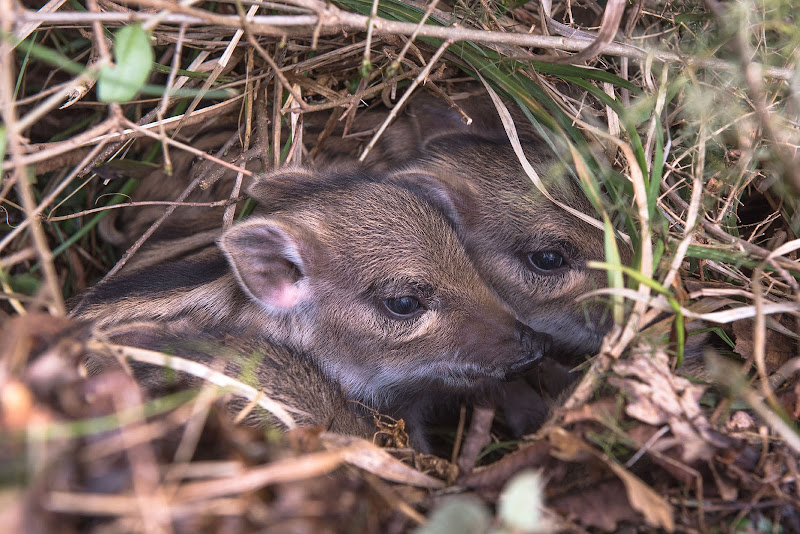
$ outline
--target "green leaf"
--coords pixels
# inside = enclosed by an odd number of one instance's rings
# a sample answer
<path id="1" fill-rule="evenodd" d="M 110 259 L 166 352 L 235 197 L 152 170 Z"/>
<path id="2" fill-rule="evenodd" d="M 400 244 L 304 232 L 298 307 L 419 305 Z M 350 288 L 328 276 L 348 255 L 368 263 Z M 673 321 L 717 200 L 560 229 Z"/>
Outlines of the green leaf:
<path id="1" fill-rule="evenodd" d="M 483 503 L 475 497 L 461 496 L 456 496 L 445 501 L 434 509 L 430 515 L 427 523 L 414 531 L 415 534 L 483 534 L 487 531 L 491 519 L 488 511 Z"/>
<path id="2" fill-rule="evenodd" d="M 0 163 L 4 160 L 6 149 L 6 130 L 5 126 L 0 126 Z M 0 174 L 0 183 L 2 183 L 2 177 Z"/>
<path id="3" fill-rule="evenodd" d="M 498 506 L 498 515 L 505 526 L 510 527 L 512 531 L 527 532 L 536 532 L 542 530 L 542 518 L 541 509 L 543 505 L 543 489 L 544 485 L 540 474 L 532 470 L 526 470 L 514 477 L 507 485 L 499 497 Z"/>
<path id="4" fill-rule="evenodd" d="M 10 277 L 9 284 L 13 291 L 25 295 L 34 295 L 38 290 L 42 282 L 37 277 L 32 274 L 27 272 L 24 272 Z"/>
<path id="5" fill-rule="evenodd" d="M 100 73 L 97 85 L 98 99 L 103 102 L 124 102 L 132 100 L 144 85 L 150 74 L 154 60 L 154 52 L 150 43 L 149 35 L 140 24 L 122 27 L 116 34 L 114 40 L 114 52 L 115 67 L 104 67 Z"/>

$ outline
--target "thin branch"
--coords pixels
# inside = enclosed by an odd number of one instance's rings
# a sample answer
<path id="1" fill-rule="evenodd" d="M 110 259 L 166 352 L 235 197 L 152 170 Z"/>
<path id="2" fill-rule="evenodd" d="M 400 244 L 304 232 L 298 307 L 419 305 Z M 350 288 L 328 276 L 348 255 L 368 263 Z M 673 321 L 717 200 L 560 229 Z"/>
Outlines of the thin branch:
<path id="1" fill-rule="evenodd" d="M 248 28 L 255 35 L 286 36 L 292 28 L 305 35 L 319 25 L 330 33 L 337 33 L 343 30 L 362 31 L 368 27 L 370 17 L 344 11 L 332 6 L 319 3 L 321 11 L 318 15 L 263 15 L 254 17 Z M 486 44 L 502 44 L 579 52 L 591 46 L 593 41 L 582 39 L 507 32 L 476 30 L 467 28 L 425 25 L 418 30 L 419 37 L 429 37 L 456 42 L 467 41 Z M 639 59 L 644 59 L 650 56 L 656 60 L 718 70 L 733 71 L 740 69 L 739 65 L 724 60 L 686 57 L 669 51 L 653 49 L 646 49 L 619 43 L 610 43 L 603 48 L 603 55 Z M 24 9 L 17 18 L 21 23 L 34 22 L 46 25 L 66 24 L 84 26 L 96 18 L 104 22 L 130 23 L 149 20 L 154 14 L 145 12 L 123 13 L 103 13 L 95 14 L 60 12 L 54 13 L 40 13 Z M 218 15 L 195 9 L 186 9 L 174 4 L 173 13 L 162 20 L 166 24 L 193 24 L 200 25 L 213 24 L 234 29 L 241 29 L 241 19 L 236 15 Z M 418 24 L 375 18 L 374 31 L 376 35 L 399 34 L 409 36 L 417 32 Z M 752 63 L 765 76 L 789 81 L 795 75 L 791 69 L 771 67 Z M 131 3 L 148 6 L 162 6 L 161 2 L 149 0 L 132 0 Z M 188 10 L 192 15 L 184 14 Z"/>
<path id="2" fill-rule="evenodd" d="M 248 176 L 252 176 L 253 173 L 209 154 L 184 143 L 168 138 L 163 138 L 170 145 L 178 147 L 199 157 L 204 158 L 229 169 L 237 172 L 241 172 Z M 133 130 L 157 140 L 162 140 L 161 136 L 152 132 L 129 121 L 125 120 L 125 124 Z"/>
<path id="3" fill-rule="evenodd" d="M 425 67 L 414 80 L 397 103 L 391 110 L 389 115 L 382 124 L 360 156 L 358 161 L 363 162 L 388 126 L 394 119 L 402 108 L 413 92 L 427 77 L 441 56 L 452 43 L 449 39 L 443 43 L 436 52 Z"/>
<path id="4" fill-rule="evenodd" d="M 89 341 L 86 348 L 93 353 L 117 356 L 164 367 L 183 372 L 200 378 L 217 386 L 231 389 L 234 393 L 250 400 L 258 398 L 258 405 L 274 416 L 289 429 L 297 427 L 296 423 L 290 413 L 290 408 L 277 401 L 272 400 L 257 389 L 199 363 L 175 356 L 149 350 L 126 346 L 105 343 L 97 341 Z"/>
<path id="5" fill-rule="evenodd" d="M 107 280 L 121 270 L 134 253 L 146 242 L 161 225 L 183 202 L 199 184 L 203 178 L 198 176 L 183 191 L 176 200 L 175 205 L 170 205 L 162 216 L 151 225 L 148 229 L 123 255 L 114 267 L 104 276 L 103 280 Z M 160 140 L 162 139 L 168 143 L 182 148 L 194 154 L 202 157 L 238 172 L 251 176 L 251 172 L 226 162 L 218 157 L 210 155 L 204 152 L 169 138 L 165 138 L 149 132 L 146 134 Z M 127 120 L 128 124 L 138 129 L 139 127 Z"/>
<path id="6" fill-rule="evenodd" d="M 4 38 L 0 43 L 0 106 L 7 137 L 7 148 L 18 194 L 28 221 L 35 221 L 36 204 L 31 185 L 24 166 L 21 162 L 22 152 L 22 131 L 17 119 L 16 107 L 14 103 L 14 51 L 10 42 Z M 52 253 L 42 226 L 38 224 L 28 224 L 35 249 L 43 267 L 44 282 L 49 298 L 49 309 L 53 315 L 63 316 L 66 312 Z M 8 17 L 3 17 L 0 21 L 0 31 L 4 34 L 10 34 L 12 20 Z M 9 0 L 0 0 L 0 13 L 12 13 L 14 8 Z"/>
<path id="7" fill-rule="evenodd" d="M 158 121 L 109 133 L 103 133 L 115 128 L 118 124 L 112 119 L 108 119 L 96 127 L 67 141 L 32 145 L 28 147 L 29 153 L 20 157 L 20 164 L 25 166 L 50 159 L 84 146 L 90 146 L 100 142 L 117 141 L 123 141 L 139 138 L 145 135 L 151 135 L 150 130 L 158 130 L 163 125 L 167 132 L 175 128 L 184 115 L 169 117 L 160 123 Z M 241 99 L 244 95 L 238 95 L 232 99 L 198 110 L 187 120 L 186 124 L 196 124 L 207 121 L 212 117 L 225 113 Z M 2 167 L 3 171 L 10 170 L 14 167 L 11 162 L 5 162 Z"/>
<path id="8" fill-rule="evenodd" d="M 55 201 L 56 197 L 69 185 L 86 163 L 95 157 L 102 149 L 105 145 L 105 142 L 101 142 L 96 146 L 86 155 L 81 163 L 75 167 L 71 173 L 44 199 L 39 204 L 28 216 L 22 223 L 8 233 L 0 242 L 0 252 L 5 249 L 19 233 L 23 231 L 32 222 L 41 218 L 41 215 L 45 208 Z"/>
<path id="9" fill-rule="evenodd" d="M 52 217 L 48 217 L 44 219 L 47 222 L 55 222 L 77 218 L 95 213 L 114 209 L 147 206 L 158 205 L 182 207 L 219 207 L 233 205 L 246 197 L 239 196 L 234 198 L 230 198 L 212 202 L 186 202 L 164 201 L 133 201 L 122 204 L 118 204 L 85 210 L 68 215 Z"/>

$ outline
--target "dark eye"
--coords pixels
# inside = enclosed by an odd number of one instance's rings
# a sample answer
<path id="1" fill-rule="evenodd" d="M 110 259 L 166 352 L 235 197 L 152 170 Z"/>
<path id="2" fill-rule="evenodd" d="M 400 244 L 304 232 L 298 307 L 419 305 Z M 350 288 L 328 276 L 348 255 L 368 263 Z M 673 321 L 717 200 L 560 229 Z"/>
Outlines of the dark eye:
<path id="1" fill-rule="evenodd" d="M 400 296 L 402 297 L 389 298 L 384 301 L 385 306 L 389 311 L 398 316 L 405 317 L 413 315 L 421 308 L 421 304 L 417 298 L 410 296 Z"/>
<path id="2" fill-rule="evenodd" d="M 566 265 L 566 262 L 564 258 L 559 252 L 551 250 L 539 251 L 528 254 L 527 258 L 530 265 L 540 271 L 546 272 L 556 270 Z"/>

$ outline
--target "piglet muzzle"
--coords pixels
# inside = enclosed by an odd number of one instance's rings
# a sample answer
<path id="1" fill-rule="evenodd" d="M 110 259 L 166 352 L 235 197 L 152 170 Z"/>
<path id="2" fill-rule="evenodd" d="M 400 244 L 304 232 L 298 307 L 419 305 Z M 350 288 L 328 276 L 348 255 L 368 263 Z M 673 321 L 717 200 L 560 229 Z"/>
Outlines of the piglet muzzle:
<path id="1" fill-rule="evenodd" d="M 506 376 L 506 380 L 512 380 L 526 374 L 537 366 L 542 359 L 550 352 L 552 344 L 552 337 L 548 334 L 537 332 L 532 329 L 520 321 L 516 321 L 515 330 L 515 334 L 522 348 L 520 358 L 515 362 L 510 365 Z"/>

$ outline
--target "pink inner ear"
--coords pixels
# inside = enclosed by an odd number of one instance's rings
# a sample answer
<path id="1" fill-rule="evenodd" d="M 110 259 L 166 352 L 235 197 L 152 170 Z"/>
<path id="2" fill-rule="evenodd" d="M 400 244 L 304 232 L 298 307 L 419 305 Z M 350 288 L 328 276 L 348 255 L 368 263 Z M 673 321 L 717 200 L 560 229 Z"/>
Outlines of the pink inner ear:
<path id="1" fill-rule="evenodd" d="M 281 281 L 264 294 L 261 300 L 267 304 L 274 307 L 287 309 L 295 306 L 299 300 L 301 291 L 297 285 L 288 281 Z"/>

